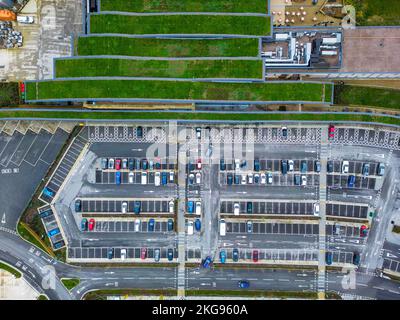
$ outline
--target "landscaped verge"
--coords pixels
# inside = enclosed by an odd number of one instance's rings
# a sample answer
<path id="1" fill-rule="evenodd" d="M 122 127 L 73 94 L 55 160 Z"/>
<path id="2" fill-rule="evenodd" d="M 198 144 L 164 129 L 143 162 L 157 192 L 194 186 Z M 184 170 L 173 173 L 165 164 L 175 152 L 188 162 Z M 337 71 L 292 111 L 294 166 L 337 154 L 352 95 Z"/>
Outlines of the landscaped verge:
<path id="1" fill-rule="evenodd" d="M 115 36 L 96 36 L 88 37 L 79 37 L 77 41 L 77 53 L 82 56 L 93 55 L 113 55 L 126 56 L 149 57 L 258 57 L 258 46 L 259 40 L 254 38 L 244 38 L 240 39 L 236 38 L 226 39 L 166 39 L 144 38 L 135 38 Z"/>
<path id="2" fill-rule="evenodd" d="M 365 106 L 387 108 L 400 110 L 400 90 L 382 88 L 368 87 L 355 86 L 347 85 L 335 85 L 335 96 L 334 100 L 335 104 L 344 105 L 352 105 Z"/>
<path id="3" fill-rule="evenodd" d="M 99 290 L 91 291 L 84 295 L 83 300 L 102 300 L 109 296 L 158 296 L 162 299 L 162 296 L 177 296 L 177 290 L 167 289 L 110 289 L 108 290 Z"/>
<path id="4" fill-rule="evenodd" d="M 279 298 L 288 299 L 292 298 L 303 299 L 317 299 L 318 297 L 316 292 L 288 291 L 275 291 L 253 290 L 186 290 L 185 293 L 186 296 L 210 296 L 231 297 L 249 297 L 258 298 L 256 297 L 265 298 Z"/>
<path id="5" fill-rule="evenodd" d="M 111 11 L 134 12 L 140 13 L 159 12 L 230 12 L 243 13 L 247 12 L 252 13 L 262 13 L 266 14 L 268 9 L 267 6 L 268 0 L 262 0 L 241 1 L 233 0 L 217 0 L 219 1 L 211 0 L 168 0 L 158 1 L 150 0 L 137 0 L 133 1 L 121 0 L 101 0 L 100 7 L 102 11 Z"/>
<path id="6" fill-rule="evenodd" d="M 177 100 L 182 101 L 217 101 L 270 102 L 289 101 L 298 102 L 322 102 L 324 84 L 319 83 L 281 82 L 236 83 L 228 82 L 164 81 L 134 80 L 64 80 L 60 81 L 26 82 L 26 101 L 37 100 L 80 99 L 84 100 L 99 99 L 111 100 L 116 99 L 160 100 L 165 101 Z"/>
<path id="7" fill-rule="evenodd" d="M 139 15 L 98 14 L 90 16 L 90 33 L 132 34 L 181 34 L 222 35 L 226 34 L 231 35 L 262 36 L 266 36 L 270 34 L 270 17 L 256 16 L 207 15 Z"/>
<path id="8" fill-rule="evenodd" d="M 20 100 L 18 84 L 17 82 L 0 82 L 0 106 L 14 106 L 20 104 Z"/>
<path id="9" fill-rule="evenodd" d="M 16 279 L 17 278 L 19 278 L 23 275 L 20 272 L 9 265 L 5 263 L 1 262 L 0 263 L 0 269 L 4 270 L 14 275 Z"/>
<path id="10" fill-rule="evenodd" d="M 61 281 L 65 287 L 69 290 L 71 290 L 75 287 L 80 283 L 80 279 L 74 278 L 62 278 Z"/>
<path id="11" fill-rule="evenodd" d="M 209 60 L 151 60 L 145 59 L 141 60 L 135 59 L 103 58 L 91 58 L 85 58 L 75 59 L 67 58 L 55 60 L 56 78 L 102 77 L 147 77 L 170 78 L 216 78 L 225 79 L 229 78 L 250 79 L 262 79 L 263 71 L 263 60 L 228 60 L 223 59 Z"/>

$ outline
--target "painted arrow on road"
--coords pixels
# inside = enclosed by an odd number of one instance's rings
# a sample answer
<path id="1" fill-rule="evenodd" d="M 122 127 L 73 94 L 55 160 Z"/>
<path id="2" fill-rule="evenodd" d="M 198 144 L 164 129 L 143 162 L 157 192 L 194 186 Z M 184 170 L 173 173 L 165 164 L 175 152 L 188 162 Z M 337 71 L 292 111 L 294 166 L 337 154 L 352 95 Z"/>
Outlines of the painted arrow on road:
<path id="1" fill-rule="evenodd" d="M 388 253 L 386 253 L 386 256 L 389 258 L 398 258 L 398 257 L 392 254 Z"/>

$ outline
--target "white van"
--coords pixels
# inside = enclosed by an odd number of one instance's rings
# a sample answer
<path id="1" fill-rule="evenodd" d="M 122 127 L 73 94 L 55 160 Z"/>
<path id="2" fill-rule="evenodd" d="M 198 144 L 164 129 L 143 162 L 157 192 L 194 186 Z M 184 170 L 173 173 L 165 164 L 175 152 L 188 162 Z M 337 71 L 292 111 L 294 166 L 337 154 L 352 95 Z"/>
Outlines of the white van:
<path id="1" fill-rule="evenodd" d="M 160 174 L 161 176 L 160 172 L 155 172 L 155 181 L 154 179 L 155 186 L 160 186 Z"/>
<path id="2" fill-rule="evenodd" d="M 196 202 L 195 211 L 196 215 L 201 215 L 201 202 Z"/>
<path id="3" fill-rule="evenodd" d="M 234 203 L 234 215 L 239 215 L 240 211 L 240 207 L 239 203 Z"/>
<path id="4" fill-rule="evenodd" d="M 188 235 L 193 235 L 194 229 L 193 224 L 194 226 L 193 221 L 188 221 L 187 227 L 187 231 Z"/>
<path id="5" fill-rule="evenodd" d="M 147 174 L 146 172 L 142 172 L 141 177 L 141 184 L 143 185 L 147 184 Z"/>
<path id="6" fill-rule="evenodd" d="M 219 230 L 220 236 L 225 236 L 226 234 L 226 224 L 224 219 L 221 219 L 220 222 L 219 226 Z"/>
<path id="7" fill-rule="evenodd" d="M 121 249 L 120 253 L 121 251 L 121 260 L 125 260 L 126 259 L 126 255 L 127 251 L 126 249 Z"/>

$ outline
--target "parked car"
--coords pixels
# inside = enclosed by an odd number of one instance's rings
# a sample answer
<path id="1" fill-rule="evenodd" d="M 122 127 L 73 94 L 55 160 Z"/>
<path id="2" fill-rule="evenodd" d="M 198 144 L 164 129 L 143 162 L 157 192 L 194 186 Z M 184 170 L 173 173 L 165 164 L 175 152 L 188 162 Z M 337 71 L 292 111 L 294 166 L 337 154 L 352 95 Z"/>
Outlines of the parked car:
<path id="1" fill-rule="evenodd" d="M 175 204 L 173 200 L 172 199 L 169 203 L 169 213 L 174 213 L 175 208 Z"/>
<path id="2" fill-rule="evenodd" d="M 146 259 L 147 255 L 147 248 L 141 248 L 141 255 L 140 255 L 142 260 Z"/>
<path id="3" fill-rule="evenodd" d="M 187 226 L 187 234 L 189 235 L 193 235 L 194 231 L 193 225 L 194 227 L 193 221 L 188 221 Z"/>
<path id="4" fill-rule="evenodd" d="M 114 255 L 114 248 L 109 248 L 107 254 L 108 259 L 113 259 Z"/>
<path id="5" fill-rule="evenodd" d="M 348 188 L 354 188 L 355 184 L 355 177 L 354 175 L 350 175 L 348 178 Z"/>
<path id="6" fill-rule="evenodd" d="M 146 159 L 143 159 L 141 165 L 142 165 L 142 169 L 144 170 L 148 170 L 148 163 Z"/>
<path id="7" fill-rule="evenodd" d="M 92 217 L 89 221 L 89 226 L 88 224 L 89 231 L 93 231 L 94 230 L 95 222 L 95 221 Z"/>
<path id="8" fill-rule="evenodd" d="M 363 166 L 362 170 L 362 174 L 365 176 L 368 176 L 369 174 L 370 164 L 368 163 L 364 163 Z"/>
<path id="9" fill-rule="evenodd" d="M 249 184 L 253 184 L 253 175 L 254 174 L 250 173 L 248 175 L 248 182 Z"/>
<path id="10" fill-rule="evenodd" d="M 226 223 L 224 219 L 220 219 L 219 224 L 219 235 L 221 236 L 225 236 L 226 234 Z"/>
<path id="11" fill-rule="evenodd" d="M 242 174 L 241 184 L 243 185 L 247 183 L 247 179 L 245 178 L 247 178 L 246 174 Z"/>
<path id="12" fill-rule="evenodd" d="M 143 185 L 147 184 L 147 172 L 142 172 L 141 175 L 141 184 Z"/>
<path id="13" fill-rule="evenodd" d="M 18 14 L 17 18 L 17 22 L 19 23 L 26 24 L 30 24 L 34 23 L 34 17 L 32 16 L 19 16 Z"/>
<path id="14" fill-rule="evenodd" d="M 201 215 L 202 208 L 201 203 L 199 200 L 197 203 L 196 201 L 196 205 L 195 210 L 196 215 Z"/>
<path id="15" fill-rule="evenodd" d="M 196 163 L 196 167 L 199 171 L 200 169 L 201 171 L 202 165 L 201 159 L 198 159 Z"/>
<path id="16" fill-rule="evenodd" d="M 254 162 L 254 171 L 256 171 L 256 172 L 260 171 L 260 161 L 259 159 L 255 159 Z"/>
<path id="17" fill-rule="evenodd" d="M 259 254 L 258 250 L 253 250 L 252 256 L 253 260 L 253 262 L 258 262 Z"/>
<path id="18" fill-rule="evenodd" d="M 247 202 L 246 209 L 247 213 L 250 214 L 253 212 L 253 203 L 251 202 Z"/>
<path id="19" fill-rule="evenodd" d="M 240 170 L 240 159 L 235 159 L 234 162 L 235 166 L 235 170 Z"/>
<path id="20" fill-rule="evenodd" d="M 319 216 L 320 209 L 320 205 L 317 203 L 314 204 L 314 208 L 313 212 L 314 216 Z"/>
<path id="21" fill-rule="evenodd" d="M 360 236 L 362 237 L 366 237 L 368 233 L 368 229 L 366 225 L 362 225 L 360 229 Z"/>
<path id="22" fill-rule="evenodd" d="M 331 265 L 332 263 L 333 257 L 332 252 L 326 252 L 326 263 L 327 265 Z"/>
<path id="23" fill-rule="evenodd" d="M 139 125 L 136 129 L 136 134 L 137 138 L 143 138 L 143 128 L 140 126 Z"/>
<path id="24" fill-rule="evenodd" d="M 160 249 L 158 248 L 157 247 L 154 251 L 154 258 L 155 262 L 159 262 L 160 258 Z"/>
<path id="25" fill-rule="evenodd" d="M 123 200 L 121 207 L 121 212 L 124 214 L 126 214 L 128 210 L 128 202 L 124 201 Z"/>
<path id="26" fill-rule="evenodd" d="M 334 167 L 333 169 L 333 163 L 332 162 L 328 162 L 327 165 L 327 171 L 328 173 L 332 173 L 334 170 L 333 171 Z"/>
<path id="27" fill-rule="evenodd" d="M 135 214 L 139 214 L 141 210 L 141 201 L 137 200 L 135 201 L 134 202 L 134 212 Z"/>
<path id="28" fill-rule="evenodd" d="M 134 230 L 135 232 L 139 232 L 140 230 L 141 224 L 141 220 L 139 219 L 135 219 L 134 226 Z"/>
<path id="29" fill-rule="evenodd" d="M 174 172 L 172 171 L 170 172 L 169 173 L 169 182 L 172 183 L 174 182 Z"/>
<path id="30" fill-rule="evenodd" d="M 155 225 L 155 221 L 152 217 L 150 220 L 149 218 L 148 225 L 148 230 L 149 232 L 153 232 L 154 230 Z"/>
<path id="31" fill-rule="evenodd" d="M 300 175 L 295 174 L 294 177 L 294 185 L 295 185 L 299 186 L 301 182 L 300 179 Z"/>
<path id="32" fill-rule="evenodd" d="M 108 169 L 114 169 L 114 164 L 115 162 L 113 158 L 110 158 L 108 162 Z"/>
<path id="33" fill-rule="evenodd" d="M 195 225 L 194 223 L 196 231 L 200 232 L 201 230 L 201 222 L 199 218 L 198 217 L 195 221 Z"/>
<path id="34" fill-rule="evenodd" d="M 159 172 L 155 172 L 154 178 L 154 182 L 155 186 L 160 186 L 161 180 L 161 173 Z"/>
<path id="35" fill-rule="evenodd" d="M 75 212 L 81 212 L 81 200 L 79 199 L 78 198 L 75 202 Z"/>
<path id="36" fill-rule="evenodd" d="M 115 175 L 116 179 L 116 183 L 117 185 L 121 184 L 121 172 L 117 171 Z"/>
<path id="37" fill-rule="evenodd" d="M 315 161 L 314 166 L 315 173 L 316 172 L 320 172 L 321 170 L 321 165 L 320 161 Z"/>
<path id="38" fill-rule="evenodd" d="M 201 139 L 201 129 L 202 128 L 198 127 L 196 129 L 196 135 L 197 139 Z"/>
<path id="39" fill-rule="evenodd" d="M 347 174 L 349 171 L 349 161 L 343 161 L 342 164 L 342 172 L 343 174 Z"/>
<path id="40" fill-rule="evenodd" d="M 302 175 L 301 178 L 301 184 L 302 186 L 306 186 L 307 184 L 307 179 L 305 175 Z"/>
<path id="41" fill-rule="evenodd" d="M 208 268 L 212 262 L 212 260 L 210 256 L 207 256 L 204 260 L 202 264 L 203 269 L 204 268 Z"/>
<path id="42" fill-rule="evenodd" d="M 301 165 L 300 169 L 301 173 L 306 173 L 307 171 L 307 162 L 304 160 L 301 161 Z"/>
<path id="43" fill-rule="evenodd" d="M 253 225 L 252 221 L 247 221 L 247 233 L 252 233 L 253 231 Z"/>
<path id="44" fill-rule="evenodd" d="M 168 248 L 167 253 L 167 255 L 168 261 L 172 261 L 174 256 L 173 250 L 172 248 Z"/>
<path id="45" fill-rule="evenodd" d="M 174 225 L 173 219 L 168 219 L 167 224 L 167 230 L 169 231 L 173 231 Z"/>
<path id="46" fill-rule="evenodd" d="M 358 252 L 354 252 L 353 255 L 353 264 L 358 266 L 360 263 L 360 254 Z"/>
<path id="47" fill-rule="evenodd" d="M 240 211 L 240 207 L 239 203 L 234 203 L 234 215 L 237 215 L 235 216 L 239 215 Z"/>
<path id="48" fill-rule="evenodd" d="M 121 249 L 120 254 L 121 260 L 125 260 L 127 256 L 127 250 L 125 249 Z"/>
<path id="49" fill-rule="evenodd" d="M 335 130 L 335 126 L 333 125 L 329 125 L 328 131 L 328 135 L 329 139 L 330 140 L 334 139 Z"/>
<path id="50" fill-rule="evenodd" d="M 377 175 L 379 176 L 383 176 L 385 172 L 385 164 L 383 163 L 379 163 L 378 167 L 377 168 Z"/>
<path id="51" fill-rule="evenodd" d="M 128 182 L 131 184 L 135 183 L 134 182 L 134 173 L 133 172 L 129 172 L 128 177 Z"/>
<path id="52" fill-rule="evenodd" d="M 136 159 L 135 164 L 135 170 L 137 170 L 137 171 L 141 169 L 141 163 L 140 159 Z"/>
<path id="53" fill-rule="evenodd" d="M 240 280 L 238 283 L 238 288 L 242 289 L 246 289 L 250 287 L 250 282 L 246 280 Z"/>
<path id="54" fill-rule="evenodd" d="M 84 217 L 81 221 L 81 231 L 87 231 L 88 225 L 88 220 L 85 218 Z"/>
<path id="55" fill-rule="evenodd" d="M 288 171 L 292 172 L 293 170 L 294 172 L 294 161 L 292 160 L 288 160 Z"/>
<path id="56" fill-rule="evenodd" d="M 121 168 L 121 159 L 116 159 L 115 162 L 115 168 L 116 170 L 120 170 Z"/>
<path id="57" fill-rule="evenodd" d="M 259 184 L 260 182 L 260 176 L 257 172 L 255 175 L 254 173 L 254 182 L 255 184 Z"/>
<path id="58" fill-rule="evenodd" d="M 149 170 L 153 170 L 154 168 L 154 164 L 153 160 L 149 160 Z"/>
<path id="59" fill-rule="evenodd" d="M 235 173 L 234 180 L 235 185 L 236 184 L 240 184 L 240 175 L 236 174 Z"/>
<path id="60" fill-rule="evenodd" d="M 193 213 L 194 211 L 194 201 L 188 201 L 187 204 L 187 209 L 188 213 Z"/>
<path id="61" fill-rule="evenodd" d="M 102 170 L 106 170 L 108 167 L 108 159 L 106 158 L 102 158 L 101 165 Z"/>
<path id="62" fill-rule="evenodd" d="M 167 172 L 162 172 L 161 177 L 161 181 L 162 185 L 166 185 L 167 183 L 167 179 L 168 181 L 167 176 Z"/>
<path id="63" fill-rule="evenodd" d="M 285 139 L 286 137 L 287 139 L 288 133 L 287 127 L 282 127 L 282 135 Z"/>
<path id="64" fill-rule="evenodd" d="M 194 182 L 195 177 L 194 174 L 189 174 L 188 179 L 189 184 L 193 184 Z"/>
<path id="65" fill-rule="evenodd" d="M 227 183 L 228 185 L 232 185 L 233 183 L 233 175 L 231 174 L 227 174 Z"/>
<path id="66" fill-rule="evenodd" d="M 262 184 L 266 184 L 266 176 L 263 172 L 260 176 L 260 183 Z"/>
<path id="67" fill-rule="evenodd" d="M 221 250 L 220 253 L 220 262 L 224 264 L 226 261 L 226 252 L 223 250 Z"/>
<path id="68" fill-rule="evenodd" d="M 239 252 L 237 248 L 234 248 L 232 252 L 232 259 L 235 263 L 236 262 L 239 260 Z"/>
<path id="69" fill-rule="evenodd" d="M 220 159 L 220 171 L 222 171 L 226 170 L 226 165 L 224 159 Z"/>
<path id="70" fill-rule="evenodd" d="M 201 173 L 197 172 L 199 173 L 196 173 L 196 183 L 199 184 L 201 183 Z"/>
<path id="71" fill-rule="evenodd" d="M 272 173 L 269 172 L 267 175 L 267 180 L 268 184 L 272 184 L 273 182 L 273 178 Z"/>
<path id="72" fill-rule="evenodd" d="M 281 160 L 281 170 L 283 175 L 287 174 L 288 167 L 287 160 Z"/>
<path id="73" fill-rule="evenodd" d="M 128 163 L 128 167 L 130 171 L 133 171 L 135 166 L 135 163 L 133 158 L 129 158 Z"/>
<path id="74" fill-rule="evenodd" d="M 122 161 L 122 169 L 128 169 L 128 159 L 124 158 Z"/>

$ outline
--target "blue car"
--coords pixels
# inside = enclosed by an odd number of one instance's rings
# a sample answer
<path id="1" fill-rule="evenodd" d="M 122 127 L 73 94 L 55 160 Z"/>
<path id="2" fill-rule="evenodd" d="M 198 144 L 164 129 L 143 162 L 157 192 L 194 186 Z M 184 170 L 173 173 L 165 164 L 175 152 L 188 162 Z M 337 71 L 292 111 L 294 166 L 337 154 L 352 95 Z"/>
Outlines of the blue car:
<path id="1" fill-rule="evenodd" d="M 254 162 L 254 171 L 256 171 L 256 172 L 260 171 L 260 161 L 257 159 L 255 159 Z"/>
<path id="2" fill-rule="evenodd" d="M 46 196 L 50 197 L 54 196 L 54 192 L 49 189 L 50 188 L 45 187 L 43 190 L 43 194 Z"/>
<path id="3" fill-rule="evenodd" d="M 116 183 L 117 185 L 121 184 L 121 172 L 117 171 L 116 174 Z"/>
<path id="4" fill-rule="evenodd" d="M 246 280 L 242 280 L 238 282 L 238 287 L 242 289 L 246 289 L 249 288 L 250 284 L 249 281 Z"/>
<path id="5" fill-rule="evenodd" d="M 234 262 L 237 262 L 239 259 L 239 252 L 237 248 L 234 248 L 232 254 L 232 258 Z"/>
<path id="6" fill-rule="evenodd" d="M 204 268 L 208 268 L 210 265 L 212 261 L 211 257 L 209 256 L 208 255 L 204 261 L 203 260 L 202 267 Z"/>
<path id="7" fill-rule="evenodd" d="M 172 248 L 169 248 L 167 251 L 167 255 L 168 261 L 172 261 L 174 256 L 174 253 Z"/>
<path id="8" fill-rule="evenodd" d="M 54 249 L 58 249 L 64 246 L 65 245 L 64 241 L 60 241 L 58 242 L 53 245 Z"/>
<path id="9" fill-rule="evenodd" d="M 187 209 L 188 213 L 193 213 L 194 209 L 194 201 L 188 201 L 187 205 Z"/>
<path id="10" fill-rule="evenodd" d="M 332 263 L 333 258 L 332 257 L 332 252 L 326 252 L 326 263 L 327 265 L 331 265 Z"/>
<path id="11" fill-rule="evenodd" d="M 142 168 L 143 170 L 147 170 L 148 168 L 148 163 L 146 159 L 143 159 L 142 162 Z"/>
<path id="12" fill-rule="evenodd" d="M 167 183 L 167 174 L 166 172 L 162 172 L 161 177 L 162 177 L 161 181 L 162 185 L 166 185 Z"/>
<path id="13" fill-rule="evenodd" d="M 220 170 L 222 171 L 226 170 L 226 165 L 224 159 L 220 159 Z"/>
<path id="14" fill-rule="evenodd" d="M 155 220 L 153 218 L 151 219 L 149 219 L 148 226 L 148 231 L 152 232 L 153 230 L 154 232 Z"/>
<path id="15" fill-rule="evenodd" d="M 167 225 L 168 231 L 173 231 L 174 224 L 172 219 L 168 219 Z"/>
<path id="16" fill-rule="evenodd" d="M 226 252 L 223 250 L 221 250 L 220 253 L 220 261 L 221 263 L 225 263 L 226 261 Z"/>
<path id="17" fill-rule="evenodd" d="M 233 178 L 232 174 L 228 174 L 227 177 L 227 183 L 228 185 L 232 185 L 233 183 Z"/>
<path id="18" fill-rule="evenodd" d="M 236 184 L 240 184 L 240 177 L 237 173 L 234 177 L 234 183 Z"/>
<path id="19" fill-rule="evenodd" d="M 355 177 L 354 175 L 350 175 L 348 178 L 348 187 L 350 188 L 354 188 L 355 181 Z"/>
<path id="20" fill-rule="evenodd" d="M 59 228 L 56 228 L 48 232 L 49 237 L 51 237 L 55 235 L 60 233 L 60 232 Z"/>
<path id="21" fill-rule="evenodd" d="M 201 229 L 201 223 L 200 219 L 197 218 L 195 221 L 195 227 L 196 231 L 200 231 Z"/>
<path id="22" fill-rule="evenodd" d="M 87 231 L 88 226 L 88 222 L 86 218 L 83 218 L 81 222 L 81 231 Z"/>

